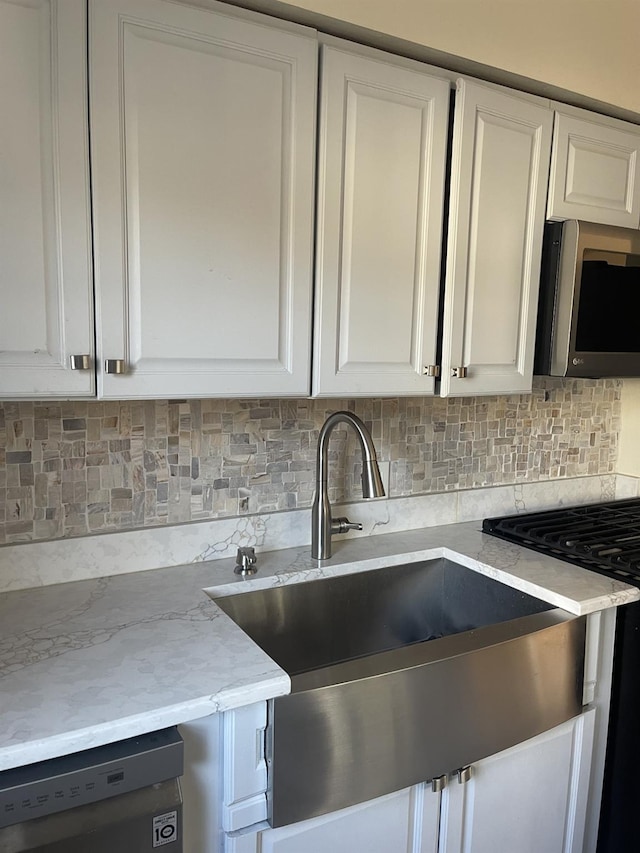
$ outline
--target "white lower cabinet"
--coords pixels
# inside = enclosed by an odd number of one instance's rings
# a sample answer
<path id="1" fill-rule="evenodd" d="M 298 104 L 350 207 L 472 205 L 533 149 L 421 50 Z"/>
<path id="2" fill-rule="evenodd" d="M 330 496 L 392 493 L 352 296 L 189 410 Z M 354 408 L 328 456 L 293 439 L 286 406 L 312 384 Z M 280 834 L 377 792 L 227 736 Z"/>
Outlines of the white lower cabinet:
<path id="1" fill-rule="evenodd" d="M 509 853 L 582 853 L 596 710 L 589 711 L 519 745 L 471 765 L 469 781 L 459 783 L 457 773 L 451 774 L 447 785 L 441 793 L 433 793 L 428 782 L 374 800 L 281 828 L 257 828 L 225 835 L 223 853 L 366 853 Z"/>
<path id="2" fill-rule="evenodd" d="M 442 828 L 438 853 L 565 853 L 582 853 L 596 710 L 590 711 L 532 739 L 473 765 L 471 779 L 463 785 L 453 781 L 443 794 Z"/>
<path id="3" fill-rule="evenodd" d="M 441 794 L 433 794 L 428 786 L 421 784 L 371 801 L 285 827 L 226 838 L 225 853 L 329 853 L 417 853 L 436 853 L 438 846 L 438 831 Z"/>

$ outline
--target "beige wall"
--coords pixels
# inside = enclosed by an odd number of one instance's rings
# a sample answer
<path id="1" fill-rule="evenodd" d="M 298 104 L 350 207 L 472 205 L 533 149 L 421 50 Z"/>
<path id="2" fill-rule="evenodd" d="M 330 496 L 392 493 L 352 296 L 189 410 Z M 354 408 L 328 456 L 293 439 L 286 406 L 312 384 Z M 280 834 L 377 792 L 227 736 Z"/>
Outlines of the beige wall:
<path id="1" fill-rule="evenodd" d="M 624 380 L 622 398 L 620 442 L 617 467 L 618 472 L 640 477 L 640 379 Z"/>
<path id="2" fill-rule="evenodd" d="M 287 5 L 295 6 L 505 70 L 640 113 L 640 0 L 294 0 Z"/>

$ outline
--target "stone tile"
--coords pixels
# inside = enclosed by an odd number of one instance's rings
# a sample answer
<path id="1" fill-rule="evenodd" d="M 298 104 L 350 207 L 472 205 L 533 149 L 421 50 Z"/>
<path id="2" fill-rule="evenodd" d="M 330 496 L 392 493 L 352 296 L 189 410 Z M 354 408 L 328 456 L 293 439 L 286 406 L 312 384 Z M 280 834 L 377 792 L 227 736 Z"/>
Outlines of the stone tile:
<path id="1" fill-rule="evenodd" d="M 390 494 L 400 496 L 615 472 L 620 424 L 621 383 L 615 380 L 565 380 L 536 378 L 532 394 L 487 398 L 428 398 L 304 400 L 228 400 L 37 403 L 30 401 L 0 404 L 0 543 L 58 537 L 224 516 L 309 506 L 313 497 L 317 435 L 327 414 L 340 409 L 354 410 L 370 427 L 380 458 L 390 463 Z M 329 447 L 331 500 L 350 500 L 360 496 L 360 458 L 352 431 L 336 428 Z"/>

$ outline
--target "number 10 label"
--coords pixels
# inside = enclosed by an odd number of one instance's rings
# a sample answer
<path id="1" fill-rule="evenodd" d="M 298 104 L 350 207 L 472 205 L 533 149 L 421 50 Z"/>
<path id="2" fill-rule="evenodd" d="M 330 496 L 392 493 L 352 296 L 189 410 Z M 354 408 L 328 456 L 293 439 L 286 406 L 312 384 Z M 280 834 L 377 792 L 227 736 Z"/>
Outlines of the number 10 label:
<path id="1" fill-rule="evenodd" d="M 170 812 L 153 817 L 153 847 L 155 848 L 177 841 L 178 833 L 178 820 L 177 811 Z"/>

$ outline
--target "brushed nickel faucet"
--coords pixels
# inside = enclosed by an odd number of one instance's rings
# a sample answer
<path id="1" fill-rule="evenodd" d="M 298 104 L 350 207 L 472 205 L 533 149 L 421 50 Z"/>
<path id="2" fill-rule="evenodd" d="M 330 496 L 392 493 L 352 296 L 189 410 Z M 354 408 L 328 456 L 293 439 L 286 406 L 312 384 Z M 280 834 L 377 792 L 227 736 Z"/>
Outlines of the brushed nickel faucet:
<path id="1" fill-rule="evenodd" d="M 312 558 L 322 560 L 331 557 L 331 536 L 335 533 L 342 533 L 352 529 L 362 530 L 362 524 L 350 522 L 346 517 L 332 518 L 328 492 L 328 448 L 330 433 L 339 422 L 351 425 L 355 431 L 359 441 L 362 457 L 362 494 L 365 499 L 385 496 L 384 489 L 377 461 L 376 453 L 372 438 L 367 428 L 360 418 L 348 411 L 340 411 L 332 414 L 327 418 L 320 431 L 317 448 L 316 471 L 316 484 L 312 510 L 312 535 L 311 554 Z"/>

